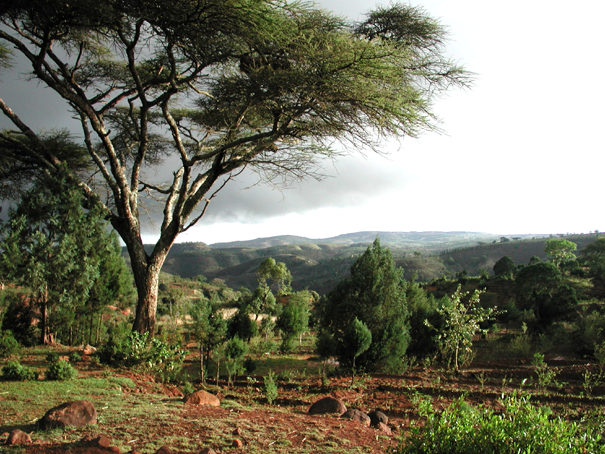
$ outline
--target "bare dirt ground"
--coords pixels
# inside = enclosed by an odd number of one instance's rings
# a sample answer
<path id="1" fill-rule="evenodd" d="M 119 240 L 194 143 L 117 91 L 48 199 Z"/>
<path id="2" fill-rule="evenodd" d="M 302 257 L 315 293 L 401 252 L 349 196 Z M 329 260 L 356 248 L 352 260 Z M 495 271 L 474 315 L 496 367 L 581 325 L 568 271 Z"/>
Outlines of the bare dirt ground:
<path id="1" fill-rule="evenodd" d="M 277 400 L 271 405 L 266 403 L 262 376 L 241 377 L 231 386 L 219 381 L 219 387 L 209 385 L 208 390 L 218 395 L 222 402 L 221 407 L 185 405 L 178 387 L 157 383 L 151 376 L 127 370 L 112 370 L 114 376 L 132 380 L 135 386 L 122 388 L 121 409 L 103 408 L 103 399 L 94 402 L 102 416 L 98 425 L 86 428 L 71 428 L 40 438 L 32 426 L 0 424 L 2 432 L 16 426 L 32 433 L 33 443 L 7 452 L 42 453 L 93 453 L 110 451 L 81 442 L 82 437 L 105 433 L 121 452 L 156 452 L 162 446 L 166 446 L 176 453 L 196 453 L 207 446 L 219 452 L 277 453 L 315 453 L 319 452 L 358 453 L 384 453 L 396 446 L 408 431 L 411 422 L 417 419 L 414 402 L 420 395 L 431 397 L 434 407 L 441 408 L 461 397 L 474 404 L 498 408 L 501 396 L 522 390 L 532 394 L 532 403 L 546 405 L 565 418 L 577 419 L 591 412 L 599 414 L 605 420 L 605 387 L 602 382 L 587 395 L 584 374 L 586 370 L 597 372 L 596 367 L 577 361 L 557 357 L 548 359 L 548 364 L 558 370 L 557 378 L 547 386 L 538 387 L 535 371 L 528 362 L 508 360 L 476 363 L 459 374 L 450 374 L 438 369 L 415 368 L 400 375 L 365 375 L 357 377 L 352 387 L 350 377 L 331 377 L 328 383 L 313 375 L 296 377 L 286 376 L 278 379 L 279 392 Z M 328 394 L 344 401 L 348 408 L 356 408 L 366 412 L 379 409 L 389 417 L 390 434 L 332 415 L 312 416 L 307 413 L 309 405 Z M 92 367 L 82 373 L 80 377 L 100 376 L 101 372 Z M 236 439 L 241 441 L 242 447 L 235 447 Z"/>

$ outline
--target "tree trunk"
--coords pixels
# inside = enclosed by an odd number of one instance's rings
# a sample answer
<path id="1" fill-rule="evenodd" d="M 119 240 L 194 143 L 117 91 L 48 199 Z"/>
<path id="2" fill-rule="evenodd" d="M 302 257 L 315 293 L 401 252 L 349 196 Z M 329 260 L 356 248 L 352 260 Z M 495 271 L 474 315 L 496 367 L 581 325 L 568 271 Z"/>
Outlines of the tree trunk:
<path id="1" fill-rule="evenodd" d="M 137 290 L 137 303 L 133 330 L 142 333 L 148 332 L 150 336 L 154 336 L 156 325 L 156 316 L 158 297 L 159 277 L 161 269 L 172 245 L 178 233 L 178 225 L 173 224 L 163 232 L 150 255 L 146 252 L 138 229 L 137 221 L 133 220 L 125 225 L 112 218 L 112 224 L 126 244 L 131 263 L 135 283 Z"/>
<path id="2" fill-rule="evenodd" d="M 52 339 L 50 335 L 49 325 L 48 306 L 48 291 L 46 287 L 42 296 L 41 307 L 41 343 L 44 345 L 48 345 L 52 343 Z"/>
<path id="3" fill-rule="evenodd" d="M 137 279 L 137 273 L 135 270 L 135 281 L 138 294 L 135 318 L 133 326 L 133 330 L 142 333 L 149 332 L 152 337 L 155 332 L 157 304 L 159 281 L 159 275 L 161 266 L 156 267 L 146 266 L 143 275 Z"/>
<path id="4" fill-rule="evenodd" d="M 199 343 L 200 363 L 200 369 L 201 383 L 203 384 L 205 383 L 204 366 L 204 354 L 203 343 L 201 342 Z"/>

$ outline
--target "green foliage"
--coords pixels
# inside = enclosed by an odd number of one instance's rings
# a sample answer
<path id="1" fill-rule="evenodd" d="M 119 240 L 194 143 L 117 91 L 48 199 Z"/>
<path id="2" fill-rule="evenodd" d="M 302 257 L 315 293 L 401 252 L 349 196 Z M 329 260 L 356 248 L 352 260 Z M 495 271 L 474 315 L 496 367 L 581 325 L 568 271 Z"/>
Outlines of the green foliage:
<path id="1" fill-rule="evenodd" d="M 429 295 L 417 282 L 413 281 L 407 284 L 406 289 L 406 297 L 408 308 L 410 315 L 409 321 L 410 331 L 410 342 L 407 352 L 407 356 L 413 356 L 419 359 L 434 355 L 437 351 L 436 333 L 439 331 L 443 322 L 441 316 L 437 310 L 439 304 L 432 295 Z"/>
<path id="2" fill-rule="evenodd" d="M 2 330 L 0 333 L 0 358 L 4 358 L 13 354 L 19 349 L 19 343 L 14 337 L 10 330 Z"/>
<path id="3" fill-rule="evenodd" d="M 588 274 L 599 287 L 601 291 L 597 293 L 599 297 L 605 297 L 605 236 L 587 245 L 581 252 L 580 262 L 588 268 Z"/>
<path id="4" fill-rule="evenodd" d="M 165 381 L 174 381 L 178 375 L 187 352 L 176 345 L 170 345 L 157 338 L 149 339 L 149 333 L 140 333 L 133 331 L 123 338 L 111 337 L 109 341 L 100 348 L 97 353 L 101 362 L 109 365 L 130 367 L 135 366 L 141 366 L 155 374 Z"/>
<path id="5" fill-rule="evenodd" d="M 565 318 L 576 308 L 578 303 L 575 290 L 565 283 L 561 273 L 554 264 L 546 262 L 541 262 L 525 267 L 519 271 L 516 280 L 516 292 L 517 304 L 520 309 L 528 309 L 533 311 L 535 316 L 535 325 L 532 329 L 539 332 L 544 330 L 555 321 Z"/>
<path id="6" fill-rule="evenodd" d="M 346 343 L 350 350 L 350 354 L 352 357 L 352 364 L 353 372 L 355 369 L 355 360 L 370 347 L 372 340 L 372 333 L 363 321 L 355 318 L 352 322 L 346 334 Z"/>
<path id="7" fill-rule="evenodd" d="M 443 56 L 445 30 L 421 10 L 399 5 L 384 9 L 361 24 L 347 22 L 307 3 L 264 0 L 227 2 L 220 0 L 173 2 L 163 1 L 111 2 L 103 5 L 89 0 L 71 0 L 67 2 L 15 2 L 1 10 L 0 50 L 10 48 L 39 70 L 33 71 L 81 120 L 82 130 L 58 149 L 75 148 L 90 168 L 85 172 L 72 165 L 72 178 L 86 188 L 87 201 L 108 199 L 104 211 L 127 244 L 139 292 L 135 329 L 153 331 L 155 323 L 154 298 L 146 298 L 169 250 L 178 234 L 198 222 L 206 211 L 199 207 L 211 199 L 217 186 L 241 167 L 256 168 L 270 179 L 289 174 L 299 177 L 315 172 L 317 162 L 334 153 L 329 144 L 339 138 L 359 145 L 372 146 L 375 137 L 414 135 L 433 126 L 432 100 L 437 93 L 467 82 L 466 72 Z M 9 131 L 0 137 L 0 155 L 37 173 L 55 172 L 58 163 L 72 163 L 24 124 L 19 135 Z M 146 252 L 142 242 L 139 200 L 145 200 L 147 193 L 163 213 L 157 246 Z M 168 158 L 178 157 L 172 183 L 159 188 L 142 179 Z M 176 99 L 187 99 L 187 108 Z M 13 117 L 8 107 L 4 115 Z"/>
<path id="8" fill-rule="evenodd" d="M 224 353 L 225 359 L 225 366 L 227 370 L 229 383 L 232 383 L 232 378 L 244 372 L 243 362 L 244 364 L 244 357 L 248 350 L 248 344 L 237 336 L 233 336 L 225 345 Z"/>
<path id="9" fill-rule="evenodd" d="M 599 310 L 593 310 L 586 309 L 578 311 L 578 315 L 575 321 L 575 329 L 572 334 L 572 340 L 574 349 L 578 354 L 583 355 L 594 356 L 595 352 L 595 348 L 605 337 L 605 313 L 603 309 Z"/>
<path id="10" fill-rule="evenodd" d="M 22 365 L 17 361 L 8 361 L 6 365 L 2 369 L 2 376 L 3 380 L 16 381 L 36 380 L 36 375 L 35 371 L 26 366 Z"/>
<path id="11" fill-rule="evenodd" d="M 249 307 L 242 301 L 240 301 L 240 305 L 236 313 L 231 318 L 228 323 L 228 334 L 230 338 L 236 336 L 247 341 L 258 334 L 258 325 L 252 317 Z"/>
<path id="12" fill-rule="evenodd" d="M 181 387 L 181 390 L 184 396 L 186 397 L 192 394 L 196 391 L 196 389 L 191 382 L 187 381 L 185 381 Z"/>
<path id="13" fill-rule="evenodd" d="M 45 376 L 47 380 L 70 380 L 74 378 L 78 375 L 78 371 L 66 360 L 58 360 L 51 363 L 48 367 Z"/>
<path id="14" fill-rule="evenodd" d="M 494 264 L 493 269 L 495 276 L 501 278 L 512 278 L 516 270 L 516 266 L 511 258 L 507 256 L 503 256 Z"/>
<path id="15" fill-rule="evenodd" d="M 268 257 L 260 264 L 257 272 L 259 287 L 260 288 L 266 289 L 278 295 L 290 293 L 292 276 L 285 263 L 281 262 L 277 262 L 272 257 Z"/>
<path id="16" fill-rule="evenodd" d="M 92 205 L 87 210 L 83 209 L 84 199 L 79 189 L 74 186 L 62 172 L 57 172 L 54 177 L 41 179 L 33 188 L 24 195 L 16 209 L 10 211 L 8 221 L 2 225 L 3 238 L 0 248 L 3 252 L 0 261 L 0 267 L 4 275 L 30 290 L 30 303 L 39 306 L 42 343 L 50 342 L 50 333 L 55 331 L 64 343 L 83 343 L 83 322 L 93 319 L 107 301 L 99 298 L 116 297 L 123 288 L 113 281 L 120 280 L 125 270 L 117 239 L 109 233 L 100 204 Z M 74 332 L 80 338 L 74 339 Z"/>
<path id="17" fill-rule="evenodd" d="M 440 355 L 450 369 L 458 371 L 460 367 L 470 362 L 473 356 L 472 345 L 473 336 L 478 333 L 485 332 L 479 324 L 495 317 L 495 311 L 492 307 L 487 309 L 479 306 L 479 299 L 482 292 L 476 291 L 466 300 L 470 292 L 462 292 L 460 285 L 456 291 L 437 311 L 443 317 L 443 325 L 437 334 L 437 339 Z"/>
<path id="18" fill-rule="evenodd" d="M 531 405 L 529 397 L 505 397 L 501 402 L 504 409 L 497 413 L 490 409 L 482 407 L 474 408 L 460 399 L 454 402 L 440 413 L 436 412 L 429 402 L 421 402 L 419 413 L 426 420 L 412 427 L 410 432 L 391 453 L 396 454 L 481 454 L 485 453 L 504 454 L 532 453 L 539 454 L 569 454 L 604 453 L 605 449 L 598 429 L 575 422 L 568 422 L 552 415 L 550 409 Z"/>
<path id="19" fill-rule="evenodd" d="M 265 397 L 269 406 L 277 399 L 278 393 L 278 387 L 275 380 L 275 376 L 274 371 L 270 370 L 264 377 L 264 387 Z"/>
<path id="20" fill-rule="evenodd" d="M 577 259 L 574 252 L 577 248 L 577 244 L 563 238 L 550 238 L 546 241 L 545 248 L 545 252 L 556 267 L 560 269 L 563 264 Z"/>
<path id="21" fill-rule="evenodd" d="M 352 360 L 351 349 L 347 342 L 347 334 L 352 322 L 356 318 L 364 323 L 371 330 L 372 342 L 369 348 L 357 358 L 357 364 L 367 370 L 397 369 L 403 361 L 409 341 L 408 313 L 406 305 L 405 286 L 401 269 L 396 268 L 389 249 L 382 248 L 377 239 L 352 266 L 349 278 L 343 281 L 323 300 L 318 309 L 321 331 L 325 331 L 333 340 L 334 352 L 345 367 L 350 367 Z"/>
<path id="22" fill-rule="evenodd" d="M 537 384 L 540 389 L 545 390 L 548 386 L 557 385 L 556 378 L 560 371 L 556 368 L 550 367 L 548 365 L 544 360 L 544 354 L 537 352 L 533 355 L 532 365 L 537 378 Z"/>
<path id="23" fill-rule="evenodd" d="M 282 335 L 282 351 L 286 352 L 291 351 L 294 337 L 302 335 L 308 328 L 310 312 L 311 296 L 309 291 L 301 291 L 289 295 L 288 301 L 282 310 L 276 322 L 276 326 L 280 331 Z"/>
<path id="24" fill-rule="evenodd" d="M 3 326 L 10 326 L 13 335 L 18 342 L 24 346 L 32 346 L 38 344 L 40 339 L 40 330 L 37 322 L 37 315 L 35 309 L 24 294 L 14 293 L 7 297 L 8 306 L 3 315 Z"/>

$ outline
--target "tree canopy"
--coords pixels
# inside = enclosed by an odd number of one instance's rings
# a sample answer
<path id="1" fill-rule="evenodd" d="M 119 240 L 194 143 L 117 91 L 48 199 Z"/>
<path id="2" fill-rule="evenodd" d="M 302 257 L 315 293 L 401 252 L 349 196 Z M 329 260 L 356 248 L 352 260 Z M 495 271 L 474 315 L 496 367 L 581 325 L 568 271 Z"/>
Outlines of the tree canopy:
<path id="1" fill-rule="evenodd" d="M 414 135 L 433 126 L 432 98 L 442 90 L 467 82 L 466 73 L 443 56 L 444 29 L 420 9 L 401 5 L 376 10 L 357 25 L 301 2 L 276 2 L 269 0 L 140 1 L 24 0 L 0 8 L 0 57 L 6 67 L 9 51 L 31 64 L 31 78 L 57 93 L 81 126 L 77 137 L 35 131 L 19 116 L 19 106 L 10 106 L 0 97 L 0 108 L 15 128 L 0 133 L 0 176 L 19 171 L 52 173 L 67 163 L 71 177 L 88 200 L 103 204 L 104 213 L 126 244 L 138 293 L 134 329 L 154 332 L 159 272 L 176 237 L 198 222 L 219 190 L 245 168 L 253 168 L 269 177 L 290 174 L 301 177 L 313 172 L 318 158 L 332 155 L 333 139 L 347 140 L 353 145 L 375 146 L 375 137 Z M 147 251 L 143 246 L 141 236 L 147 210 L 161 213 L 157 243 Z M 158 165 L 169 175 L 164 179 L 152 178 Z M 51 145 L 62 135 L 65 143 L 58 148 Z M 50 125 L 59 130 L 67 125 Z"/>
<path id="2" fill-rule="evenodd" d="M 77 319 L 90 320 L 89 341 L 91 337 L 93 318 L 106 304 L 113 303 L 121 296 L 127 294 L 131 284 L 117 239 L 100 218 L 100 207 L 94 205 L 87 210 L 82 209 L 82 194 L 62 178 L 50 178 L 37 184 L 25 194 L 18 207 L 10 212 L 8 221 L 1 226 L 2 241 L 0 245 L 0 270 L 4 276 L 30 290 L 32 302 L 40 309 L 41 343 L 51 342 L 51 334 L 61 334 L 62 341 L 72 343 L 73 327 Z M 80 333 L 79 342 L 85 341 L 84 333 Z"/>
<path id="3" fill-rule="evenodd" d="M 350 277 L 343 281 L 328 295 L 319 309 L 321 329 L 332 337 L 337 353 L 342 364 L 352 365 L 352 350 L 359 346 L 350 344 L 352 324 L 355 319 L 364 324 L 371 332 L 371 343 L 368 349 L 362 352 L 356 360 L 358 365 L 368 370 L 389 369 L 396 369 L 404 358 L 409 341 L 408 311 L 406 301 L 406 286 L 401 269 L 395 266 L 391 253 L 376 240 L 373 245 L 366 250 L 351 267 Z"/>

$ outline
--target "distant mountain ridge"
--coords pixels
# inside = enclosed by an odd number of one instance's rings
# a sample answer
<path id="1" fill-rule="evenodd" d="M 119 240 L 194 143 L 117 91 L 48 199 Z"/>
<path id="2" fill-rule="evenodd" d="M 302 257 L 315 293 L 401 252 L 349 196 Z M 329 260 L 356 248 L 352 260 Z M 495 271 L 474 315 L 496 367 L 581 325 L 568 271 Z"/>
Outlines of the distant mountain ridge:
<path id="1" fill-rule="evenodd" d="M 378 237 L 383 245 L 397 245 L 395 246 L 437 244 L 441 242 L 452 243 L 466 243 L 470 241 L 491 241 L 501 237 L 500 235 L 474 232 L 453 231 L 449 232 L 431 231 L 392 232 L 386 231 L 363 231 L 343 234 L 332 237 L 318 239 L 289 235 L 274 236 L 241 241 L 214 243 L 209 246 L 216 249 L 233 248 L 266 248 L 289 245 L 320 244 L 341 245 L 370 244 Z"/>

